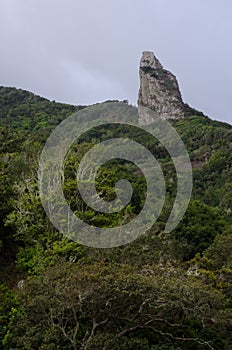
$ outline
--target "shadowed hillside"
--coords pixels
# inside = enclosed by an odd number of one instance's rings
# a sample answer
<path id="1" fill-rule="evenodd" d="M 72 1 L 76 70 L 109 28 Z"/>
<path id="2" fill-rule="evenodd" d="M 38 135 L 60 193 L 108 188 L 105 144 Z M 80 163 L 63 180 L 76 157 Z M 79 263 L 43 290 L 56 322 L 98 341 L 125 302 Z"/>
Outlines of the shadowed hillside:
<path id="1" fill-rule="evenodd" d="M 99 227 L 112 227 L 128 222 L 137 215 L 143 207 L 146 187 L 143 174 L 134 164 L 116 159 L 103 165 L 96 180 L 96 187 L 106 201 L 115 198 L 114 186 L 120 178 L 127 178 L 133 186 L 133 196 L 128 206 L 116 213 L 107 214 L 96 212 L 84 203 L 77 188 L 75 170 L 83 156 L 94 144 L 112 137 L 130 137 L 142 144 L 153 153 L 161 165 L 166 181 L 166 198 L 163 210 L 158 220 L 146 235 L 127 245 L 110 249 L 87 248 L 62 236 L 54 227 L 46 215 L 40 201 L 37 178 L 39 156 L 48 135 L 59 123 L 73 113 L 84 108 L 53 102 L 22 90 L 0 87 L 0 264 L 0 349 L 40 349 L 145 350 L 178 350 L 231 349 L 232 345 L 232 284 L 232 125 L 215 121 L 202 115 L 188 115 L 184 118 L 171 121 L 184 142 L 189 153 L 193 169 L 193 191 L 190 204 L 184 217 L 175 230 L 169 234 L 164 234 L 164 226 L 176 196 L 176 175 L 172 160 L 162 145 L 140 129 L 117 125 L 98 128 L 73 144 L 65 160 L 63 191 L 72 210 L 86 222 Z M 134 107 L 128 106 L 128 116 Z"/>

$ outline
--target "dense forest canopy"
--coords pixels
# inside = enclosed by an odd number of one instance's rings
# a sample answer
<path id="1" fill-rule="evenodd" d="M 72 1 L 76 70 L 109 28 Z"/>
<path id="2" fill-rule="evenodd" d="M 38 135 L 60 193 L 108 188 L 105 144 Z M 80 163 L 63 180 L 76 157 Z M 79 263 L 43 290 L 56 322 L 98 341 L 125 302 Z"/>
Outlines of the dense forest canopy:
<path id="1" fill-rule="evenodd" d="M 113 227 L 126 222 L 139 213 L 143 205 L 146 186 L 143 175 L 132 163 L 118 160 L 107 162 L 101 169 L 95 185 L 106 201 L 115 197 L 114 184 L 123 176 L 129 180 L 133 188 L 133 196 L 131 202 L 124 210 L 111 214 L 96 213 L 84 203 L 77 189 L 75 170 L 84 154 L 99 140 L 129 135 L 146 146 L 158 159 L 165 175 L 167 193 L 164 207 L 158 220 L 146 234 L 127 245 L 110 249 L 96 249 L 83 246 L 62 236 L 54 227 L 45 213 L 40 200 L 37 174 L 40 153 L 49 134 L 61 121 L 86 106 L 74 106 L 49 101 L 26 91 L 13 88 L 0 87 L 0 280 L 0 349 L 31 349 L 50 350 L 55 349 L 170 350 L 232 349 L 232 343 L 232 173 L 232 125 L 215 121 L 189 109 L 193 114 L 179 120 L 173 120 L 172 124 L 183 140 L 189 153 L 193 169 L 193 189 L 191 201 L 184 217 L 174 231 L 169 234 L 164 233 L 164 227 L 176 196 L 176 177 L 172 161 L 164 147 L 139 130 L 128 130 L 117 125 L 112 128 L 97 128 L 72 146 L 66 158 L 64 189 L 65 196 L 73 211 L 84 220 L 99 227 Z"/>

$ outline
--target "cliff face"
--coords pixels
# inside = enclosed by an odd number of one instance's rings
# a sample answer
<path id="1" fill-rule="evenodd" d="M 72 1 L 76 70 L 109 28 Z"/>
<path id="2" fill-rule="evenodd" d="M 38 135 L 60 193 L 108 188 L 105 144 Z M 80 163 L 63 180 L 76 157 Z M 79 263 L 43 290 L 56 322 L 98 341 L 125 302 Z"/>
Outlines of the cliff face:
<path id="1" fill-rule="evenodd" d="M 160 117 L 166 119 L 176 119 L 183 118 L 185 114 L 185 106 L 183 102 L 176 77 L 168 71 L 164 69 L 162 65 L 152 52 L 144 52 L 141 59 L 140 66 L 140 87 L 138 101 L 139 111 L 142 112 L 142 106 L 150 108 L 154 111 L 153 116 Z M 149 117 L 148 119 L 140 113 L 141 122 L 146 124 L 152 122 Z"/>

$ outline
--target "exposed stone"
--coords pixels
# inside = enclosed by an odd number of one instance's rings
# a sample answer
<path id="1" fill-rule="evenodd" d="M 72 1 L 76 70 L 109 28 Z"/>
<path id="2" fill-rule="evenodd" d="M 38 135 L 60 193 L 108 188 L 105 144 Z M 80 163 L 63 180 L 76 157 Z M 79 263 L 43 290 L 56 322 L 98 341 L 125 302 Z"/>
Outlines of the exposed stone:
<path id="1" fill-rule="evenodd" d="M 164 69 L 162 65 L 152 52 L 144 52 L 141 59 L 140 66 L 140 87 L 138 101 L 140 120 L 143 124 L 150 124 L 155 117 L 159 117 L 165 119 L 177 119 L 185 117 L 185 104 L 183 103 L 180 91 L 176 77 L 171 73 Z M 152 116 L 145 116 L 142 106 L 147 107 L 153 110 Z"/>
<path id="2" fill-rule="evenodd" d="M 17 285 L 19 287 L 17 288 L 22 288 L 25 283 L 25 280 L 20 280 Z"/>

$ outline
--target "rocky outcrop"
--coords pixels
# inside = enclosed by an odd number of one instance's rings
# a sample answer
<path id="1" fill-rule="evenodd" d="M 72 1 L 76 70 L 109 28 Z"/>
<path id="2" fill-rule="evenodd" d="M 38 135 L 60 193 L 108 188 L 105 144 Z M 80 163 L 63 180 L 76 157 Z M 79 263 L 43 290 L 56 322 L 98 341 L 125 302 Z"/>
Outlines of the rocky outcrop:
<path id="1" fill-rule="evenodd" d="M 138 99 L 138 104 L 140 117 L 140 121 L 144 124 L 152 123 L 152 118 L 158 117 L 166 119 L 177 119 L 185 117 L 185 104 L 183 103 L 180 91 L 176 77 L 171 73 L 164 69 L 162 65 L 152 52 L 144 52 L 141 59 L 140 66 L 140 87 Z M 146 117 L 142 111 L 143 110 L 142 106 L 147 107 L 153 110 L 152 117 Z"/>

